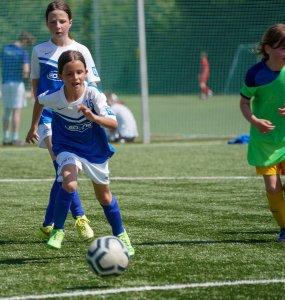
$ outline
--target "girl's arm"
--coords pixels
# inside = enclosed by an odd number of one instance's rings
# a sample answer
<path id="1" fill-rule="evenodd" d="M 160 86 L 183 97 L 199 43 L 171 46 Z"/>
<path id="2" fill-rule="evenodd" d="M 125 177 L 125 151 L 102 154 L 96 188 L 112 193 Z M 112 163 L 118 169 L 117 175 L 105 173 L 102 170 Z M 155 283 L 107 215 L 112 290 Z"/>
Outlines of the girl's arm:
<path id="1" fill-rule="evenodd" d="M 258 129 L 261 133 L 265 134 L 273 130 L 275 127 L 269 120 L 261 119 L 259 119 L 252 113 L 250 105 L 250 100 L 247 99 L 243 97 L 241 97 L 240 104 L 240 109 L 242 113 L 245 118 L 250 124 Z"/>
<path id="2" fill-rule="evenodd" d="M 39 83 L 39 79 L 32 79 L 32 90 L 35 101 L 37 97 L 37 91 Z"/>
<path id="3" fill-rule="evenodd" d="M 106 117 L 102 116 L 99 116 L 95 114 L 87 107 L 81 104 L 79 105 L 78 106 L 78 111 L 81 111 L 85 116 L 88 120 L 96 123 L 99 124 L 99 125 L 109 129 L 116 129 L 118 125 L 116 120 Z"/>
<path id="4" fill-rule="evenodd" d="M 35 139 L 37 142 L 39 139 L 39 135 L 37 134 L 38 124 L 39 123 L 43 108 L 43 105 L 40 104 L 38 100 L 38 98 L 37 97 L 34 104 L 33 111 L 32 120 L 30 129 L 26 137 L 26 143 L 35 143 Z"/>

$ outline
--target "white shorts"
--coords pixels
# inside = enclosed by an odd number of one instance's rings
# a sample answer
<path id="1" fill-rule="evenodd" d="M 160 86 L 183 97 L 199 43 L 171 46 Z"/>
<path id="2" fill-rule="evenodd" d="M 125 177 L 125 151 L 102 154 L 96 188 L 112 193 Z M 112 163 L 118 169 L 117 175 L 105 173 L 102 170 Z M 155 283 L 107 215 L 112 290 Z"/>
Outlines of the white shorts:
<path id="1" fill-rule="evenodd" d="M 39 125 L 37 133 L 38 133 L 39 137 L 39 141 L 38 143 L 40 148 L 48 149 L 47 148 L 46 143 L 44 141 L 45 138 L 52 135 L 51 123 L 44 123 Z"/>
<path id="2" fill-rule="evenodd" d="M 80 171 L 83 170 L 87 177 L 91 179 L 94 182 L 98 184 L 107 185 L 109 184 L 109 177 L 108 160 L 105 162 L 101 164 L 90 163 L 89 161 L 74 154 L 69 152 L 62 152 L 58 155 L 56 160 L 59 166 L 58 171 L 58 175 L 61 176 L 62 169 L 65 165 L 72 164 L 77 166 L 80 170 Z"/>
<path id="3" fill-rule="evenodd" d="M 3 108 L 9 109 L 22 108 L 26 106 L 27 102 L 25 92 L 25 87 L 23 82 L 11 82 L 7 83 L 3 83 L 2 88 L 2 94 Z"/>

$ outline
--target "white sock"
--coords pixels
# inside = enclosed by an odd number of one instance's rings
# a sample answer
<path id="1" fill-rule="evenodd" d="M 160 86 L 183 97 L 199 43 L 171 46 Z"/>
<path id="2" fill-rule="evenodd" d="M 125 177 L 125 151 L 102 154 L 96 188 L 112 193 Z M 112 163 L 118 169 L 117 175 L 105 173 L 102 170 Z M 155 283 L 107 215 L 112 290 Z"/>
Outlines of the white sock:
<path id="1" fill-rule="evenodd" d="M 13 136 L 12 140 L 14 141 L 19 139 L 18 133 L 14 132 L 13 133 L 12 138 Z"/>
<path id="2" fill-rule="evenodd" d="M 10 133 L 8 130 L 4 132 L 4 140 L 10 140 Z"/>

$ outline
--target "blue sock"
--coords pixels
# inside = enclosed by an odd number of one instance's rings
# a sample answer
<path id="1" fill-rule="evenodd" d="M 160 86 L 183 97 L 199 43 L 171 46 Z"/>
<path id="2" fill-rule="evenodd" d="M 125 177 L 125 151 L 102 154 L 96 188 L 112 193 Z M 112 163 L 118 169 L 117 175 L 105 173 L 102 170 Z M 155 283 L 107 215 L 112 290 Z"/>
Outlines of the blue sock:
<path id="1" fill-rule="evenodd" d="M 47 207 L 45 216 L 43 226 L 49 226 L 53 224 L 54 222 L 54 209 L 56 196 L 60 187 L 61 187 L 61 183 L 57 182 L 57 180 L 55 180 L 52 186 L 50 193 L 49 202 Z"/>
<path id="2" fill-rule="evenodd" d="M 57 182 L 57 173 L 58 165 L 56 161 L 53 161 L 53 163 L 55 170 L 56 174 L 56 178 L 54 182 L 50 191 L 49 202 L 47 207 L 45 216 L 43 226 L 51 226 L 54 222 L 54 217 L 53 219 L 54 213 L 54 207 L 56 196 L 60 186 L 61 186 L 61 183 Z"/>
<path id="3" fill-rule="evenodd" d="M 116 236 L 124 231 L 123 225 L 122 224 L 122 220 L 120 212 L 120 209 L 115 197 L 116 196 L 112 196 L 112 201 L 110 205 L 106 206 L 101 205 L 104 211 L 106 217 L 108 221 L 112 228 L 113 235 Z"/>
<path id="4" fill-rule="evenodd" d="M 84 211 L 82 207 L 79 195 L 76 189 L 73 200 L 70 207 L 71 212 L 74 219 L 78 216 L 82 216 L 84 215 Z"/>
<path id="5" fill-rule="evenodd" d="M 54 160 L 53 163 L 55 171 L 56 179 L 58 178 L 58 173 L 57 175 L 58 167 L 58 162 L 57 164 L 56 160 Z"/>
<path id="6" fill-rule="evenodd" d="M 55 201 L 54 220 L 54 229 L 64 229 L 64 224 L 66 219 L 72 202 L 74 198 L 74 196 L 76 192 L 72 192 L 70 193 L 64 190 L 61 185 L 58 191 L 57 196 Z"/>

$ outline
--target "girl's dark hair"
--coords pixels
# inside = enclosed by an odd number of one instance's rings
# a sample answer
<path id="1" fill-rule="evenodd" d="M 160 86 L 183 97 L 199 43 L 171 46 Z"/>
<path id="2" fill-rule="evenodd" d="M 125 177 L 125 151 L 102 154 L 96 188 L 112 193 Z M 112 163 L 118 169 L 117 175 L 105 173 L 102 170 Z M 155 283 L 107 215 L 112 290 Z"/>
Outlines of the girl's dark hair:
<path id="1" fill-rule="evenodd" d="M 263 56 L 266 59 L 270 58 L 269 57 L 265 50 L 265 46 L 268 45 L 272 48 L 275 49 L 281 47 L 285 47 L 285 24 L 279 23 L 271 26 L 267 29 L 263 35 L 262 41 L 259 44 L 256 49 L 256 53 Z"/>
<path id="2" fill-rule="evenodd" d="M 25 46 L 29 46 L 33 45 L 35 41 L 35 37 L 31 34 L 27 32 L 22 32 L 18 38 L 19 41 L 25 44 Z"/>
<path id="3" fill-rule="evenodd" d="M 68 50 L 68 51 L 63 52 L 60 56 L 58 60 L 58 73 L 61 74 L 62 74 L 64 66 L 69 62 L 78 60 L 82 62 L 86 70 L 86 63 L 84 58 L 81 52 L 72 50 Z"/>
<path id="4" fill-rule="evenodd" d="M 47 8 L 45 14 L 46 22 L 48 21 L 48 17 L 49 13 L 55 10 L 60 10 L 65 11 L 71 21 L 72 17 L 72 13 L 70 8 L 69 5 L 62 0 L 56 0 L 52 2 L 47 6 Z"/>

